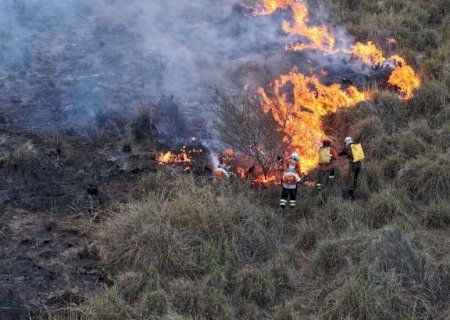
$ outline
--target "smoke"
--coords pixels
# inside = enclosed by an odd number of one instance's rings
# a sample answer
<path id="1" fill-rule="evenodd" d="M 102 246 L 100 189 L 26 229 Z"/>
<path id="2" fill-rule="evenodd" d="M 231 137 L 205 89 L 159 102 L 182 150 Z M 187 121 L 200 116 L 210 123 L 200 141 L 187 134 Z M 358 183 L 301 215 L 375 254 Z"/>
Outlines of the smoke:
<path id="1" fill-rule="evenodd" d="M 249 91 L 266 85 L 282 74 L 287 74 L 295 65 L 304 73 L 325 68 L 332 68 L 330 74 L 340 78 L 346 57 L 326 54 L 312 50 L 299 53 L 286 53 L 285 46 L 303 39 L 293 39 L 281 30 L 282 21 L 291 19 L 290 12 L 278 12 L 269 16 L 252 17 L 251 9 L 246 9 L 239 0 L 128 0 L 1 0 L 0 5 L 0 101 L 4 110 L 3 115 L 18 125 L 29 128 L 90 128 L 103 112 L 113 112 L 120 117 L 127 117 L 139 106 L 158 100 L 163 96 L 172 96 L 189 120 L 205 118 L 207 106 L 215 87 L 226 90 L 240 90 L 248 84 Z M 343 29 L 332 28 L 340 47 L 345 47 L 354 41 Z M 323 24 L 327 19 L 326 10 L 319 9 L 311 19 L 311 23 Z M 352 61 L 349 72 L 357 74 L 367 73 L 367 67 Z"/>
<path id="2" fill-rule="evenodd" d="M 0 101 L 9 101 L 13 96 L 24 112 L 9 115 L 20 119 L 21 126 L 42 127 L 88 126 L 101 110 L 115 110 L 124 114 L 140 105 L 153 101 L 164 95 L 173 95 L 181 105 L 201 105 L 210 99 L 213 87 L 228 88 L 242 88 L 245 83 L 259 85 L 265 81 L 262 67 L 270 55 L 280 56 L 280 52 L 271 52 L 275 48 L 281 51 L 285 41 L 284 36 L 278 32 L 279 24 L 272 23 L 271 19 L 253 19 L 239 4 L 239 0 L 177 0 L 157 1 L 135 0 L 1 0 L 0 5 Z"/>

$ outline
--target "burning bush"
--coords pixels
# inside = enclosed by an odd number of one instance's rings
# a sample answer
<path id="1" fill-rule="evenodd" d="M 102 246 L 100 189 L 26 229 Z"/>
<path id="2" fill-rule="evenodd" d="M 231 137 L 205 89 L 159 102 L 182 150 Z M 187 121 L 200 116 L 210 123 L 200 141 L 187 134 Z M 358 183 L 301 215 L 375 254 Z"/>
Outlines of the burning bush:
<path id="1" fill-rule="evenodd" d="M 256 97 L 250 96 L 245 96 L 237 98 L 230 97 L 222 93 L 217 91 L 215 97 L 215 106 L 212 111 L 215 127 L 222 141 L 230 145 L 235 149 L 243 154 L 258 165 L 267 179 L 272 169 L 278 155 L 284 155 L 288 149 L 290 138 L 281 131 L 278 124 L 270 112 L 265 112 L 261 100 Z"/>

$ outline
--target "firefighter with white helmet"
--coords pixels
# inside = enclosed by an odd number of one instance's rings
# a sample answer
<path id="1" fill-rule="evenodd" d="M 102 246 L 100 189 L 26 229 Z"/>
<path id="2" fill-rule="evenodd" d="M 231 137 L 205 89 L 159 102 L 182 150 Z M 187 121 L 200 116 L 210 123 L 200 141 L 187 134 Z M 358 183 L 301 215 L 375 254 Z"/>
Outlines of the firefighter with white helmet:
<path id="1" fill-rule="evenodd" d="M 301 174 L 299 162 L 300 160 L 300 156 L 294 152 L 286 163 L 285 163 L 280 155 L 277 160 L 281 163 L 281 171 L 283 172 L 282 183 L 282 189 L 280 202 L 280 206 L 283 210 L 287 205 L 289 200 L 289 206 L 292 208 L 296 206 L 297 189 L 297 185 L 301 178 L 300 179 Z"/>
<path id="2" fill-rule="evenodd" d="M 350 162 L 348 171 L 349 183 L 348 194 L 350 199 L 354 200 L 354 193 L 356 189 L 359 175 L 360 175 L 362 168 L 362 162 L 365 158 L 363 149 L 360 143 L 355 144 L 351 137 L 346 137 L 344 141 L 345 145 L 339 156 L 346 156 Z"/>

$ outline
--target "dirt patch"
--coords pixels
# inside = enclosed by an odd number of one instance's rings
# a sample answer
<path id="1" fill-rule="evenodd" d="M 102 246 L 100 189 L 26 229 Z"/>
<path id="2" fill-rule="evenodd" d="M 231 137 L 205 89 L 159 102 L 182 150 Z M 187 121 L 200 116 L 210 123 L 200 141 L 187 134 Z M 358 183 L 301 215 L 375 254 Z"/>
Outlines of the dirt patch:
<path id="1" fill-rule="evenodd" d="M 106 203 L 112 198 L 129 197 L 132 193 L 132 187 L 142 174 L 153 170 L 154 164 L 150 150 L 145 144 L 133 145 L 131 149 L 123 150 L 123 141 L 117 140 L 102 144 L 87 139 L 62 137 L 57 135 L 25 132 L 12 129 L 0 128 L 0 218 L 0 308 L 2 312 L 2 319 L 28 319 L 29 315 L 39 315 L 44 311 L 64 307 L 71 303 L 79 303 L 88 292 L 95 291 L 103 280 L 100 271 L 96 269 L 94 256 L 88 251 L 86 239 L 70 226 L 83 215 Z"/>

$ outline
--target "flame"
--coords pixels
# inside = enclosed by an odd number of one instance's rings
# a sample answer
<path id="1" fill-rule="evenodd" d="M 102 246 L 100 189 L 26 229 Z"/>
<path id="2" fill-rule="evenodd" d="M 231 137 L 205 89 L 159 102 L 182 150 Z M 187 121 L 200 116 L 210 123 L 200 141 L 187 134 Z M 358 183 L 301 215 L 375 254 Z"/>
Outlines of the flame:
<path id="1" fill-rule="evenodd" d="M 183 163 L 187 163 L 191 162 L 191 159 L 185 151 L 183 150 L 182 152 L 177 154 L 170 151 L 167 152 L 159 155 L 158 158 L 158 162 L 161 164 L 168 164 Z"/>
<path id="2" fill-rule="evenodd" d="M 309 40 L 310 44 L 295 44 L 291 46 L 292 50 L 298 51 L 306 49 L 319 49 L 330 52 L 333 50 L 335 43 L 335 39 L 331 34 L 326 26 L 309 26 L 309 10 L 305 3 L 298 2 L 295 0 L 263 0 L 261 5 L 255 7 L 253 14 L 256 15 L 267 15 L 271 14 L 277 10 L 285 10 L 290 8 L 292 12 L 292 21 L 284 21 L 282 27 L 283 31 L 291 35 L 298 35 L 304 37 Z"/>
<path id="3" fill-rule="evenodd" d="M 321 119 L 324 115 L 335 112 L 340 108 L 348 108 L 352 107 L 358 103 L 367 99 L 367 94 L 358 90 L 356 87 L 351 86 L 345 89 L 339 84 L 323 85 L 316 76 L 305 76 L 294 69 L 290 74 L 282 76 L 274 82 L 269 92 L 260 87 L 259 92 L 263 99 L 265 111 L 272 113 L 286 137 L 289 141 L 292 148 L 301 154 L 301 166 L 302 172 L 307 172 L 316 167 L 318 159 L 317 151 L 325 134 L 321 123 Z M 287 85 L 291 85 L 293 97 L 291 102 L 286 94 L 283 91 Z"/>
<path id="4" fill-rule="evenodd" d="M 377 66 L 389 60 L 384 57 L 382 50 L 371 41 L 366 44 L 358 42 L 349 48 L 345 48 L 335 49 L 336 39 L 330 31 L 327 26 L 309 26 L 308 8 L 305 3 L 294 0 L 262 0 L 259 4 L 254 7 L 253 13 L 255 16 L 272 14 L 277 10 L 285 10 L 289 9 L 293 12 L 291 21 L 284 21 L 282 27 L 285 33 L 292 35 L 299 35 L 305 37 L 310 43 L 295 43 L 286 47 L 287 50 L 298 51 L 309 49 L 313 49 L 320 50 L 327 54 L 340 53 L 351 54 L 371 66 Z M 419 78 L 411 67 L 407 65 L 406 61 L 402 58 L 398 56 L 391 57 L 396 63 L 394 69 L 388 82 L 388 84 L 397 88 L 402 98 L 407 99 L 413 97 L 413 91 L 419 87 L 421 82 Z M 387 43 L 396 43 L 395 38 L 389 38 Z"/>
<path id="5" fill-rule="evenodd" d="M 161 164 L 175 164 L 188 163 L 192 162 L 192 155 L 195 154 L 199 154 L 203 153 L 203 149 L 196 149 L 194 148 L 190 150 L 187 150 L 186 146 L 183 146 L 178 153 L 173 153 L 175 152 L 169 151 L 164 153 L 160 153 L 157 158 L 158 163 Z"/>
<path id="6" fill-rule="evenodd" d="M 301 168 L 303 172 L 307 172 L 316 167 L 318 160 L 317 151 L 325 135 L 321 120 L 324 115 L 335 112 L 342 108 L 351 108 L 360 102 L 371 98 L 370 92 L 364 92 L 353 86 L 344 88 L 339 84 L 323 85 L 316 76 L 306 76 L 294 68 L 289 74 L 281 76 L 275 80 L 269 89 L 259 88 L 258 91 L 263 100 L 265 111 L 272 113 L 280 128 L 291 147 L 301 155 Z M 304 37 L 308 43 L 294 43 L 286 47 L 287 50 L 299 51 L 309 49 L 319 50 L 327 54 L 343 53 L 353 56 L 368 65 L 373 67 L 382 65 L 390 61 L 394 61 L 393 71 L 387 83 L 398 89 L 401 97 L 407 100 L 413 96 L 413 91 L 420 86 L 420 80 L 411 67 L 407 65 L 405 60 L 398 56 L 394 56 L 389 59 L 384 56 L 382 51 L 372 40 L 366 43 L 358 42 L 346 48 L 335 48 L 336 40 L 328 27 L 323 25 L 315 26 L 310 25 L 308 15 L 308 8 L 305 3 L 294 0 L 263 0 L 255 6 L 253 12 L 254 16 L 271 14 L 278 10 L 290 10 L 293 18 L 289 21 L 283 21 L 282 28 L 286 34 Z M 265 177 L 258 177 L 257 181 L 265 181 Z M 394 43 L 393 39 L 389 39 L 388 43 Z"/>
<path id="7" fill-rule="evenodd" d="M 403 99 L 409 99 L 413 97 L 413 91 L 421 86 L 421 81 L 417 76 L 414 71 L 405 61 L 402 57 L 396 55 L 392 57 L 395 63 L 395 67 L 389 78 L 388 83 L 389 84 L 398 88 Z"/>
<path id="8" fill-rule="evenodd" d="M 377 65 L 382 63 L 386 61 L 386 60 L 383 55 L 383 52 L 371 41 L 370 41 L 366 44 L 364 44 L 360 42 L 358 42 L 353 46 L 352 53 L 355 56 L 359 58 L 369 65 Z"/>

